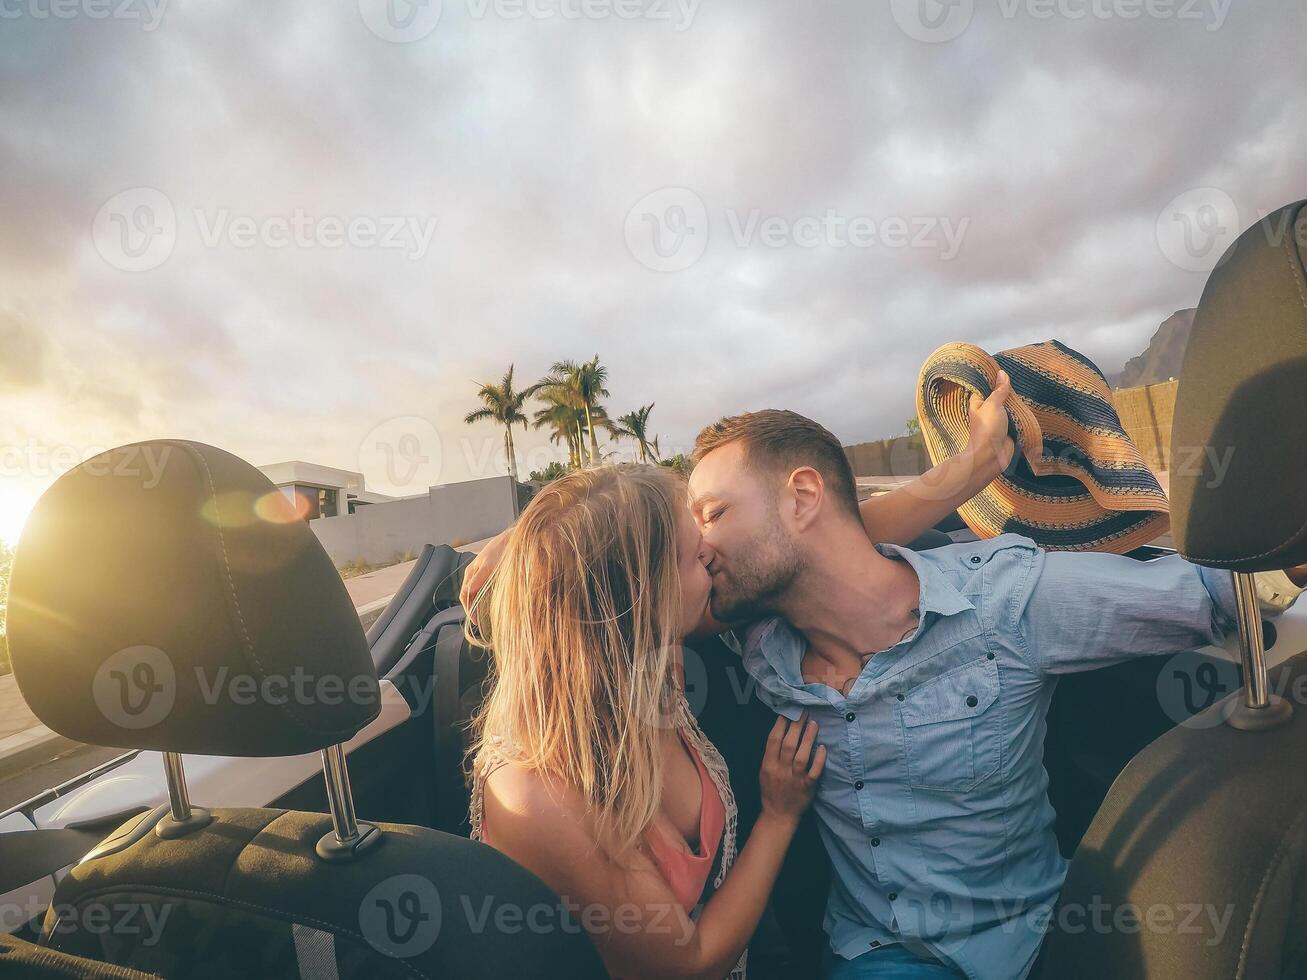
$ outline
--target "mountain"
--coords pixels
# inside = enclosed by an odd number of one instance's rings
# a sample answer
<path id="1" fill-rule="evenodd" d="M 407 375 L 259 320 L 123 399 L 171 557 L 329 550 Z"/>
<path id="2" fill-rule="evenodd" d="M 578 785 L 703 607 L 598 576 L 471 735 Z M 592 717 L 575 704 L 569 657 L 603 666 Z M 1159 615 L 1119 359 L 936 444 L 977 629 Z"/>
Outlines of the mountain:
<path id="1" fill-rule="evenodd" d="M 1112 379 L 1114 387 L 1123 388 L 1162 382 L 1179 375 L 1185 350 L 1196 310 L 1186 309 L 1175 313 L 1161 324 L 1143 353 L 1129 360 L 1118 375 Z"/>

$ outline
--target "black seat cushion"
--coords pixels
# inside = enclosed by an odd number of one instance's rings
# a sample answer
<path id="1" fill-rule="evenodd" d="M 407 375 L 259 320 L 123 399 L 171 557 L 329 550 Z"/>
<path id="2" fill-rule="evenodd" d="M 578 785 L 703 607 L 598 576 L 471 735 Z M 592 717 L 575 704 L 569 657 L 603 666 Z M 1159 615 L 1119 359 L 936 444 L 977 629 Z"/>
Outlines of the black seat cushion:
<path id="1" fill-rule="evenodd" d="M 331 828 L 327 815 L 268 809 L 214 809 L 212 825 L 172 841 L 147 832 L 123 851 L 77 865 L 60 884 L 43 929 L 43 942 L 60 951 L 159 973 L 171 979 L 242 980 L 247 977 L 434 978 L 578 978 L 606 976 L 598 956 L 575 915 L 535 877 L 490 847 L 424 828 L 379 823 L 384 835 L 378 847 L 352 863 L 326 864 L 314 855 L 315 842 Z"/>
<path id="2" fill-rule="evenodd" d="M 1307 782 L 1295 771 L 1307 754 L 1307 711 L 1299 705 L 1288 725 L 1253 735 L 1220 723 L 1221 701 L 1186 724 L 1172 728 L 1139 753 L 1117 778 L 1073 858 L 1046 943 L 1039 975 L 1046 980 L 1156 980 L 1160 978 L 1274 978 L 1307 976 Z M 1307 683 L 1307 655 L 1302 653 L 1271 673 L 1273 690 L 1302 690 Z"/>

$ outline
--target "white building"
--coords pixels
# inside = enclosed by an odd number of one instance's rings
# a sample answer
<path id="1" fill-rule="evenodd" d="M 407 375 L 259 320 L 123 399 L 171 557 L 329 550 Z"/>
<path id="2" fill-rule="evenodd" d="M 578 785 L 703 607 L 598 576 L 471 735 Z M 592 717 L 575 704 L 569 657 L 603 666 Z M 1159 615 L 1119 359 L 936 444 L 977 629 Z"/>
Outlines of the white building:
<path id="1" fill-rule="evenodd" d="M 257 467 L 293 501 L 337 566 L 356 561 L 383 563 L 419 551 L 425 543 L 460 545 L 487 538 L 511 524 L 529 497 L 529 489 L 504 476 L 433 486 L 412 496 L 392 497 L 367 490 L 363 474 L 296 460 Z"/>
<path id="2" fill-rule="evenodd" d="M 392 501 L 396 498 L 367 490 L 361 473 L 300 461 L 286 461 L 258 467 L 272 482 L 297 504 L 297 510 L 309 520 L 353 514 L 359 506 Z"/>

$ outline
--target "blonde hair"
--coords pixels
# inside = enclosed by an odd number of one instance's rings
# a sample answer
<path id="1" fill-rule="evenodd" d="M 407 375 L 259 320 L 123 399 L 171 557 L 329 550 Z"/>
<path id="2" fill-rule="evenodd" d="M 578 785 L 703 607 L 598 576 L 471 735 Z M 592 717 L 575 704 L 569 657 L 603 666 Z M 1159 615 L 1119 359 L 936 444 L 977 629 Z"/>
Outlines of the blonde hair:
<path id="1" fill-rule="evenodd" d="M 509 536 L 494 572 L 476 601 L 482 636 L 468 634 L 470 641 L 493 649 L 490 694 L 473 720 L 474 773 L 491 758 L 507 760 L 565 783 L 580 793 L 593 816 L 599 845 L 615 859 L 628 854 L 651 824 L 659 808 L 662 783 L 662 734 L 680 719 L 681 691 L 674 673 L 682 636 L 677 514 L 685 507 L 685 481 L 664 467 L 623 464 L 572 473 L 545 486 L 529 504 Z"/>

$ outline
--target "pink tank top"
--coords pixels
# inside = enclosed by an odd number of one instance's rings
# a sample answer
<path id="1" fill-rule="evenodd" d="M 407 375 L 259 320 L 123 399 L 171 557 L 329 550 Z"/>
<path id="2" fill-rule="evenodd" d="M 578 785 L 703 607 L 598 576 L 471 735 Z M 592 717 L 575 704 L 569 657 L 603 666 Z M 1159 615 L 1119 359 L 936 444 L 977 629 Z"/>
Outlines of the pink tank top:
<path id="1" fill-rule="evenodd" d="M 699 773 L 702 790 L 702 799 L 699 827 L 699 850 L 690 854 L 654 826 L 650 828 L 646 841 L 651 861 L 668 884 L 677 900 L 688 914 L 698 904 L 714 865 L 714 859 L 724 831 L 726 818 L 725 807 L 716 786 L 694 747 L 682 732 L 681 737 Z M 488 822 L 484 820 L 481 830 L 482 841 L 493 847 L 493 841 Z"/>
<path id="2" fill-rule="evenodd" d="M 688 913 L 698 904 L 710 875 L 725 825 L 725 808 L 719 793 L 698 753 L 682 732 L 681 737 L 699 772 L 702 791 L 702 799 L 699 827 L 699 850 L 690 854 L 673 841 L 652 825 L 646 840 L 651 859 L 668 884 L 680 904 Z"/>

